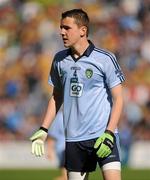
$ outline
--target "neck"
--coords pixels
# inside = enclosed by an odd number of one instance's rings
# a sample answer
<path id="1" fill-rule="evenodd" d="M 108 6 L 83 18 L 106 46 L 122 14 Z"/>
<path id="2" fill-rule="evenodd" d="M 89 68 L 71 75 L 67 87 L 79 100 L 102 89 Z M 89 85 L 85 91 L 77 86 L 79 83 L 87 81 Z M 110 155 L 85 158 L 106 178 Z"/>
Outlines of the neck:
<path id="1" fill-rule="evenodd" d="M 89 45 L 89 43 L 87 39 L 86 41 L 82 41 L 84 42 L 79 43 L 74 47 L 71 48 L 73 56 L 76 58 L 77 58 L 81 56 L 82 56 L 82 55 L 88 47 Z"/>

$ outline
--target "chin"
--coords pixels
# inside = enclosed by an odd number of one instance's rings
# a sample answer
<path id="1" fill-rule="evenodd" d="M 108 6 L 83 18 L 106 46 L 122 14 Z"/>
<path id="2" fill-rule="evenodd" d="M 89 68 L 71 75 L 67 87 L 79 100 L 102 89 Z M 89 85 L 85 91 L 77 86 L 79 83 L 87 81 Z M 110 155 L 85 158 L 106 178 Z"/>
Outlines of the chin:
<path id="1" fill-rule="evenodd" d="M 66 48 L 69 48 L 71 46 L 67 44 L 64 44 L 65 49 Z"/>

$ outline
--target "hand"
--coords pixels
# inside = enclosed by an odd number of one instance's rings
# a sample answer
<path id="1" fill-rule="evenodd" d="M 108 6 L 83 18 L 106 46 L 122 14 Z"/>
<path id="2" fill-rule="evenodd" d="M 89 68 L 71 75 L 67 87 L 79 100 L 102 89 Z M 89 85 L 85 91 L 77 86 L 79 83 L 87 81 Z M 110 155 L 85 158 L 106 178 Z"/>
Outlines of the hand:
<path id="1" fill-rule="evenodd" d="M 115 138 L 114 133 L 113 133 L 109 130 L 107 130 L 99 137 L 94 145 L 94 148 L 97 149 L 97 153 L 96 153 L 99 158 L 104 158 L 110 155 L 114 146 L 114 144 Z"/>
<path id="2" fill-rule="evenodd" d="M 39 156 L 39 157 L 43 155 L 44 155 L 44 143 L 47 137 L 48 130 L 45 128 L 42 127 L 30 137 L 30 139 L 32 142 L 32 154 L 36 155 L 34 156 Z"/>

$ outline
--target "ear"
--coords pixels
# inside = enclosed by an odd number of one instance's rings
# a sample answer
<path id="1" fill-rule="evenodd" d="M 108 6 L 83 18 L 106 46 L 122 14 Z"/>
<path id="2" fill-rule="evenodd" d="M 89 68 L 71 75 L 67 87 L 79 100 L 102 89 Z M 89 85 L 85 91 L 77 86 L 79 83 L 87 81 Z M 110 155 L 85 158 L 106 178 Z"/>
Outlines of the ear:
<path id="1" fill-rule="evenodd" d="M 82 37 L 86 36 L 87 32 L 87 27 L 86 26 L 82 26 L 80 29 L 80 36 Z"/>

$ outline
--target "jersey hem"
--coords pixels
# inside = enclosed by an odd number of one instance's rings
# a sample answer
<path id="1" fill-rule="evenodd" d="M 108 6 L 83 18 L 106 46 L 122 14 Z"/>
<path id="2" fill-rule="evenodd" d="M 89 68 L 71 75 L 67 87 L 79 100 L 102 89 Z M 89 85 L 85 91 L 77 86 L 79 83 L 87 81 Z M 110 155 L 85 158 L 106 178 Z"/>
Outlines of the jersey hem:
<path id="1" fill-rule="evenodd" d="M 93 136 L 81 138 L 66 138 L 66 142 L 73 142 L 84 141 L 97 138 L 102 134 L 96 134 Z"/>

